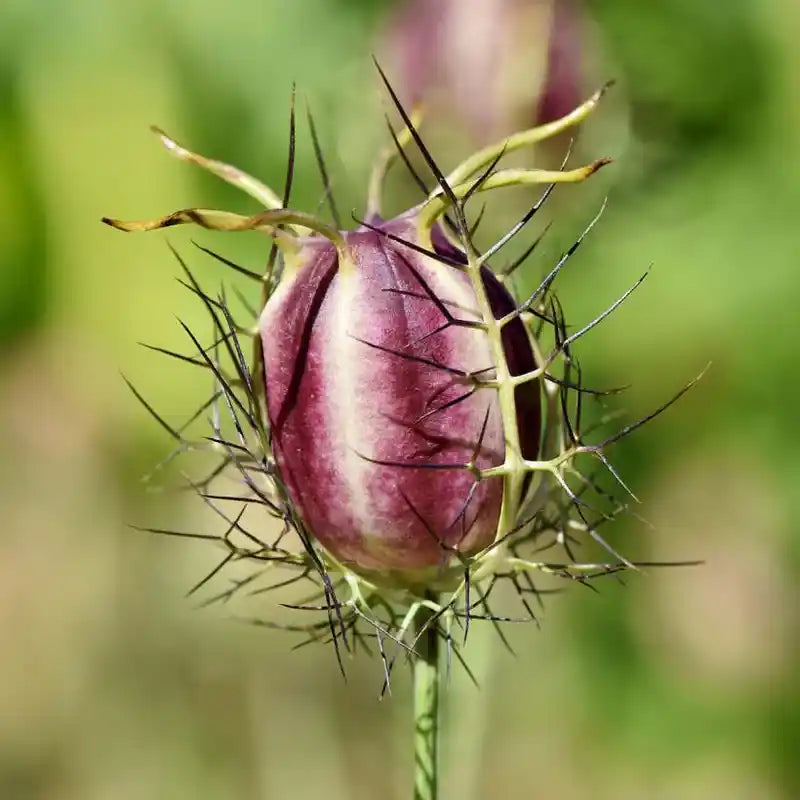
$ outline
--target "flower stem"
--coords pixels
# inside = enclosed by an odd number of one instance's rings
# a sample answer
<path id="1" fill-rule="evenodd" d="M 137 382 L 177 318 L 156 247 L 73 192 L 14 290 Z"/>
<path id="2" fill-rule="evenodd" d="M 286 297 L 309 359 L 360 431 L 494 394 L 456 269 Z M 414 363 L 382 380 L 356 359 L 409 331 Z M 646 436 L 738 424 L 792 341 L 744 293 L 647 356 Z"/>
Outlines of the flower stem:
<path id="1" fill-rule="evenodd" d="M 439 652 L 439 636 L 436 623 L 431 621 L 434 612 L 423 605 L 416 622 L 417 637 L 413 667 L 414 707 L 414 800 L 436 800 L 438 793 L 438 766 L 439 702 L 441 660 Z"/>

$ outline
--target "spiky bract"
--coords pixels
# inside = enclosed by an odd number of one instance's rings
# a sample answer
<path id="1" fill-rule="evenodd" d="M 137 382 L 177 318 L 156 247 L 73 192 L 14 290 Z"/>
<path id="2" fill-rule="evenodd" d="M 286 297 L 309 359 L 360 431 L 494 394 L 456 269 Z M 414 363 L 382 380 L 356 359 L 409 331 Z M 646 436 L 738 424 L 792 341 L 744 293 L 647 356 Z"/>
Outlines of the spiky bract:
<path id="1" fill-rule="evenodd" d="M 175 454 L 203 451 L 217 459 L 206 477 L 191 484 L 224 523 L 224 533 L 213 535 L 157 530 L 217 542 L 225 548 L 222 560 L 192 591 L 237 562 L 256 567 L 210 600 L 228 598 L 246 587 L 255 592 L 310 583 L 308 594 L 291 607 L 321 614 L 321 619 L 289 628 L 334 643 L 341 666 L 341 647 L 376 644 L 384 665 L 386 687 L 396 654 L 413 653 L 419 636 L 442 638 L 461 661 L 453 629 L 468 630 L 471 619 L 535 621 L 542 593 L 537 576 L 556 576 L 582 582 L 638 566 L 614 552 L 598 531 L 626 508 L 577 464 L 580 456 L 592 458 L 627 492 L 605 455 L 606 448 L 663 410 L 689 387 L 652 414 L 593 444 L 584 439 L 583 400 L 611 393 L 586 389 L 572 345 L 616 308 L 642 280 L 590 323 L 570 333 L 552 285 L 596 218 L 529 296 L 516 303 L 509 292 L 511 275 L 538 243 L 502 271 L 490 272 L 488 261 L 530 222 L 557 184 L 583 181 L 609 161 L 604 159 L 571 170 L 500 169 L 504 155 L 559 133 L 583 121 L 598 104 L 604 89 L 560 120 L 516 134 L 467 158 L 447 176 L 440 170 L 387 82 L 404 126 L 374 168 L 366 220 L 353 232 L 287 208 L 294 159 L 294 102 L 292 108 L 288 178 L 283 197 L 234 167 L 196 155 L 157 130 L 171 154 L 206 168 L 257 198 L 267 210 L 251 216 L 191 208 L 145 222 L 104 221 L 121 230 L 150 230 L 188 222 L 220 231 L 262 230 L 275 241 L 266 272 L 248 270 L 202 248 L 220 262 L 252 277 L 261 287 L 258 325 L 237 323 L 225 294 L 206 294 L 177 253 L 191 289 L 206 307 L 215 333 L 210 347 L 185 326 L 195 352 L 189 355 L 157 350 L 210 371 L 215 391 L 192 418 L 210 417 L 212 433 L 198 439 L 166 422 L 136 393 L 178 444 Z M 474 243 L 466 206 L 475 195 L 505 186 L 545 184 L 544 194 L 508 233 L 481 253 Z M 389 166 L 413 140 L 437 182 L 421 204 L 388 221 L 381 217 L 383 179 Z M 493 591 L 505 579 L 518 595 L 524 613 L 514 618 L 493 613 Z M 574 555 L 581 540 L 595 540 L 610 556 L 601 563 L 581 563 Z M 312 134 L 328 198 L 331 190 L 312 122 Z M 271 541 L 263 534 L 268 516 L 280 523 Z M 543 551 L 558 547 L 563 555 L 543 560 Z M 236 491 L 217 488 L 234 477 Z M 252 346 L 242 341 L 256 333 Z"/>

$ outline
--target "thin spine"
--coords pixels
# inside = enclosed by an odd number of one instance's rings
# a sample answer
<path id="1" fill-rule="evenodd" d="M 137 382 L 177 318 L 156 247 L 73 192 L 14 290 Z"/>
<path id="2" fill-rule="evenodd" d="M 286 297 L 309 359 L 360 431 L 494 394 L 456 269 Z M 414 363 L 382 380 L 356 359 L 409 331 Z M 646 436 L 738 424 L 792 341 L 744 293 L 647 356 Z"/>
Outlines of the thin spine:
<path id="1" fill-rule="evenodd" d="M 502 151 L 509 153 L 522 148 L 534 145 L 581 123 L 592 113 L 607 90 L 614 84 L 611 80 L 593 94 L 588 100 L 561 118 L 548 123 L 513 134 L 500 141 L 481 150 L 469 157 L 447 176 L 447 181 L 451 186 L 462 183 L 489 163 Z"/>

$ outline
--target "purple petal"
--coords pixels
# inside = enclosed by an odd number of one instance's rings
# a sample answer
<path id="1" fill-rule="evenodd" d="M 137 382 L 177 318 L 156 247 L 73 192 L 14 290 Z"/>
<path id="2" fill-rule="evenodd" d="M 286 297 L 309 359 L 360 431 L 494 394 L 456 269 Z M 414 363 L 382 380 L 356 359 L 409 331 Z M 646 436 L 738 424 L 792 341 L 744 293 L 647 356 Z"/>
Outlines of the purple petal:
<path id="1" fill-rule="evenodd" d="M 479 469 L 503 463 L 503 430 L 494 390 L 473 391 L 462 375 L 491 367 L 491 357 L 484 332 L 448 323 L 441 304 L 457 319 L 477 319 L 471 287 L 466 275 L 369 230 L 345 233 L 356 267 L 339 267 L 333 245 L 310 239 L 304 266 L 277 289 L 261 316 L 268 409 L 275 455 L 291 498 L 314 536 L 337 558 L 361 569 L 406 569 L 444 564 L 455 549 L 468 554 L 489 545 L 495 536 L 502 496 L 502 481 L 496 478 L 479 481 L 464 466 L 474 459 Z M 397 220 L 384 225 L 395 235 L 413 237 L 413 221 Z"/>

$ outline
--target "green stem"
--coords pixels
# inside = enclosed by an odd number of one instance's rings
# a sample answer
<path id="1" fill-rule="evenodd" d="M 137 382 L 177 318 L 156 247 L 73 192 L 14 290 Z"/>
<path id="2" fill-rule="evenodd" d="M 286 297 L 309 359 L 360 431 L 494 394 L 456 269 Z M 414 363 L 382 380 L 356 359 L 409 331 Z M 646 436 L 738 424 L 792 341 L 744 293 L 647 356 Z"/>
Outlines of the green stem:
<path id="1" fill-rule="evenodd" d="M 436 623 L 431 623 L 432 611 L 423 606 L 416 623 L 417 638 L 415 647 L 416 653 L 413 665 L 414 707 L 414 800 L 436 800 L 438 793 L 438 769 L 439 701 L 441 660 L 439 656 L 439 638 Z"/>

